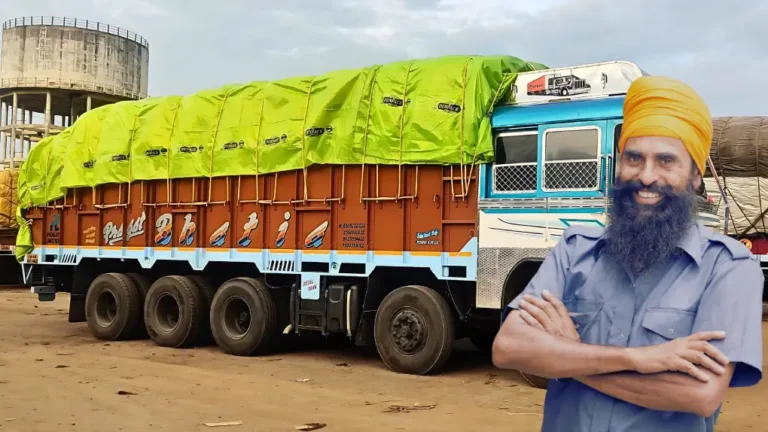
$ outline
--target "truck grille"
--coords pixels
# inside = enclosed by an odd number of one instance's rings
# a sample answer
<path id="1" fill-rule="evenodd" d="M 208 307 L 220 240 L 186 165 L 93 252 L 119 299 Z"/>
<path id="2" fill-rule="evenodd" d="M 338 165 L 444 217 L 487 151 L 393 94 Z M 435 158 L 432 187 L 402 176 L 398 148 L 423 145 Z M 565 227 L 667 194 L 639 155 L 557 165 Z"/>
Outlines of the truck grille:
<path id="1" fill-rule="evenodd" d="M 498 309 L 502 307 L 502 300 L 505 282 L 508 275 L 515 266 L 522 261 L 533 258 L 545 258 L 549 253 L 551 249 L 527 248 L 479 248 L 477 287 L 476 292 L 476 308 L 483 308 Z"/>
<path id="2" fill-rule="evenodd" d="M 534 162 L 533 164 L 520 164 L 498 165 L 494 166 L 494 192 L 535 192 L 537 179 L 537 166 Z"/>

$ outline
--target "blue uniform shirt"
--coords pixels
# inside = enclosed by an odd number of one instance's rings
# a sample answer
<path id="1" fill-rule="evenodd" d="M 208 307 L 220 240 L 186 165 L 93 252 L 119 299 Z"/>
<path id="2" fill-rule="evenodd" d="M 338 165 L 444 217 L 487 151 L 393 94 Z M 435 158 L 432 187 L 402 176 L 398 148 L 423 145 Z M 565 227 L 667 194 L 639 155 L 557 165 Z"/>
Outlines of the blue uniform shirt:
<path id="1" fill-rule="evenodd" d="M 726 339 L 709 341 L 737 365 L 730 387 L 755 385 L 762 378 L 762 338 L 761 331 L 763 276 L 760 266 L 740 242 L 695 224 L 687 232 L 672 259 L 637 275 L 630 274 L 604 250 L 606 231 L 600 227 L 572 226 L 566 230 L 561 241 L 555 246 L 523 293 L 540 297 L 544 288 L 561 299 L 571 315 L 583 343 L 624 347 L 635 347 L 661 344 L 678 337 L 684 337 L 700 331 L 718 330 L 726 332 Z M 545 401 L 542 431 L 600 432 L 605 431 L 677 431 L 696 432 L 713 431 L 717 415 L 707 418 L 688 413 L 651 410 L 605 395 L 575 380 L 550 380 Z M 505 315 L 518 308 L 519 296 L 506 307 Z"/>

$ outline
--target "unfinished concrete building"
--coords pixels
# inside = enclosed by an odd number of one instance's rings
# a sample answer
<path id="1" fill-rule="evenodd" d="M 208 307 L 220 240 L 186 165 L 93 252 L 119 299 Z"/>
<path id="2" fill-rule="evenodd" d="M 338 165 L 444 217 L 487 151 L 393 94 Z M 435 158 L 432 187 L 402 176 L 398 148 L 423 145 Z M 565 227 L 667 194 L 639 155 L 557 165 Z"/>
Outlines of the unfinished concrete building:
<path id="1" fill-rule="evenodd" d="M 47 136 L 55 134 L 74 123 L 78 117 L 90 109 L 118 101 L 139 99 L 147 97 L 148 79 L 149 45 L 144 38 L 132 32 L 107 24 L 81 19 L 37 16 L 11 19 L 2 24 L 2 51 L 0 57 L 0 169 L 19 166 L 35 143 Z"/>

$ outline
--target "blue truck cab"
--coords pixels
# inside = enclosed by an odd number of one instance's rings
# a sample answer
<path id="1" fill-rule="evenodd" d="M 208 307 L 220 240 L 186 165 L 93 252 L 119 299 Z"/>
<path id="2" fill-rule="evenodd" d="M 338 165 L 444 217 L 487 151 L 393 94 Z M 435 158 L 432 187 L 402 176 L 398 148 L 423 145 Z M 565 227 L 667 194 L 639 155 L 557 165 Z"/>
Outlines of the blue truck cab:
<path id="1" fill-rule="evenodd" d="M 495 159 L 480 170 L 479 189 L 479 221 L 476 308 L 499 310 L 522 291 L 548 253 L 560 239 L 565 229 L 574 224 L 604 226 L 610 203 L 609 193 L 619 160 L 617 147 L 622 127 L 624 98 L 632 82 L 647 73 L 633 63 L 619 61 L 522 73 L 513 85 L 514 103 L 496 106 L 492 119 Z M 717 229 L 721 223 L 714 211 L 701 210 L 698 217 L 707 226 Z"/>

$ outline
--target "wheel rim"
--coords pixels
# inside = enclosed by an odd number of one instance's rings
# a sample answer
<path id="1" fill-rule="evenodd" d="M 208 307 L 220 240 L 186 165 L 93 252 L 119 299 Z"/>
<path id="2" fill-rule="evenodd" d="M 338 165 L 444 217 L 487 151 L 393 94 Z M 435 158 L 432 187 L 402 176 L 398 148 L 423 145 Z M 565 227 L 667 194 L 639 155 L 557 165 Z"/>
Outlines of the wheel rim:
<path id="1" fill-rule="evenodd" d="M 111 325 L 115 322 L 117 315 L 117 301 L 113 293 L 109 291 L 104 291 L 97 296 L 96 307 L 96 319 L 98 324 L 103 327 L 107 327 Z"/>
<path id="2" fill-rule="evenodd" d="M 428 331 L 426 321 L 420 312 L 410 307 L 404 307 L 395 312 L 390 322 L 390 334 L 394 342 L 395 348 L 404 355 L 413 355 L 422 350 L 426 343 Z"/>
<path id="3" fill-rule="evenodd" d="M 223 328 L 226 334 L 230 339 L 237 340 L 242 339 L 247 334 L 251 327 L 252 321 L 252 313 L 250 307 L 242 297 L 230 297 L 225 303 L 223 307 Z"/>
<path id="4" fill-rule="evenodd" d="M 180 305 L 176 298 L 169 294 L 164 294 L 157 301 L 155 309 L 155 315 L 157 319 L 159 330 L 165 333 L 169 333 L 178 327 L 180 316 Z"/>

